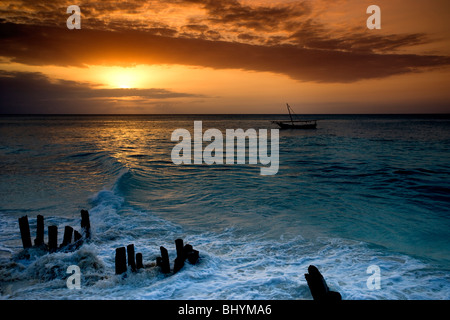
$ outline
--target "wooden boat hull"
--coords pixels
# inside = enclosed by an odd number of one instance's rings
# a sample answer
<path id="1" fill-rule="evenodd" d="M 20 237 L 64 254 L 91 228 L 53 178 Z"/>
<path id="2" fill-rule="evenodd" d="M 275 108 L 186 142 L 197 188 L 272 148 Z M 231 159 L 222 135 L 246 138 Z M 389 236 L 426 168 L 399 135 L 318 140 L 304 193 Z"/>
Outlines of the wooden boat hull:
<path id="1" fill-rule="evenodd" d="M 276 124 L 282 129 L 316 129 L 317 127 L 317 120 L 295 120 L 293 119 L 293 115 L 294 111 L 292 109 L 289 105 L 290 104 L 286 104 L 288 112 L 289 112 L 290 121 L 271 121 Z"/>
<path id="2" fill-rule="evenodd" d="M 280 128 L 281 129 L 304 129 L 308 130 L 313 129 L 317 129 L 317 123 L 305 124 L 296 124 L 280 122 L 275 122 Z"/>

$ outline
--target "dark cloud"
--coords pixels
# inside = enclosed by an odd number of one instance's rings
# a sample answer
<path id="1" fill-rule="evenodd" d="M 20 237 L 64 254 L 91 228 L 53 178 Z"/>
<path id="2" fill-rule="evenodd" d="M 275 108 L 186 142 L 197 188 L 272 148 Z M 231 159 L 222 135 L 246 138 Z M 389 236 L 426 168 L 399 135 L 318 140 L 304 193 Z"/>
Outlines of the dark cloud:
<path id="1" fill-rule="evenodd" d="M 259 40 L 260 38 L 259 36 L 252 34 L 244 33 L 242 33 L 238 35 L 238 39 L 249 41 Z"/>
<path id="2" fill-rule="evenodd" d="M 356 52 L 394 52 L 398 49 L 411 46 L 430 43 L 432 41 L 424 34 L 404 34 L 398 35 L 394 34 L 388 35 L 382 35 L 363 33 L 356 31 L 352 31 L 351 33 L 337 34 L 328 30 L 321 24 L 310 19 L 301 23 L 296 31 L 292 33 L 289 37 L 290 42 L 299 46 L 312 49 L 333 50 Z"/>
<path id="3" fill-rule="evenodd" d="M 191 25 L 187 25 L 183 27 L 189 30 L 200 32 L 204 32 L 208 30 L 210 28 L 206 25 L 192 24 Z"/>
<path id="4" fill-rule="evenodd" d="M 153 1 L 150 6 L 145 1 L 95 2 L 87 0 L 79 1 L 83 16 L 81 30 L 69 30 L 65 29 L 66 7 L 72 2 L 67 0 L 55 0 L 50 2 L 34 1 L 23 1 L 8 5 L 2 14 L 5 18 L 0 24 L 0 55 L 17 62 L 34 65 L 84 66 L 89 65 L 178 64 L 224 69 L 228 68 L 280 73 L 298 80 L 322 82 L 350 82 L 366 79 L 380 78 L 420 71 L 449 64 L 449 57 L 432 55 L 394 54 L 400 49 L 432 42 L 426 34 L 383 35 L 352 30 L 329 30 L 312 15 L 309 1 L 298 1 L 268 6 L 262 5 L 245 5 L 236 0 L 181 0 Z M 186 15 L 185 24 L 175 26 L 166 21 L 139 19 L 139 12 L 152 10 L 152 14 L 165 9 L 179 10 L 184 7 L 188 13 L 190 7 L 203 8 L 205 15 Z"/>
<path id="5" fill-rule="evenodd" d="M 208 30 L 205 34 L 206 39 L 214 40 L 216 41 L 222 39 L 222 38 L 221 34 L 217 31 L 213 30 Z"/>
<path id="6" fill-rule="evenodd" d="M 284 25 L 288 23 L 293 19 L 297 19 L 310 12 L 307 2 L 293 2 L 289 4 L 274 6 L 252 6 L 244 5 L 236 0 L 182 0 L 178 2 L 197 4 L 201 6 L 208 11 L 208 20 L 214 23 L 225 24 L 232 24 L 239 27 L 244 27 L 258 31 L 271 31 L 279 29 Z"/>
<path id="7" fill-rule="evenodd" d="M 111 65 L 156 64 L 174 64 L 200 66 L 222 69 L 240 69 L 278 73 L 287 75 L 294 79 L 321 82 L 352 82 L 364 79 L 370 79 L 421 71 L 433 67 L 439 67 L 450 64 L 450 58 L 443 56 L 383 53 L 361 49 L 368 46 L 365 39 L 348 44 L 341 39 L 334 40 L 326 37 L 307 41 L 311 47 L 297 45 L 253 45 L 240 43 L 199 39 L 164 37 L 141 31 L 118 32 L 89 30 L 69 30 L 61 28 L 19 25 L 5 23 L 0 25 L 0 37 L 2 44 L 0 48 L 0 56 L 8 57 L 13 61 L 33 65 L 79 66 L 104 64 Z M 388 38 L 386 43 L 374 36 L 378 43 L 378 47 L 394 47 L 423 40 L 419 36 L 409 39 L 401 38 Z M 350 50 L 359 45 L 359 50 Z M 347 46 L 349 50 L 341 50 Z"/>
<path id="8" fill-rule="evenodd" d="M 123 105 L 127 103 L 122 98 L 130 98 L 134 107 L 146 108 L 153 101 L 159 101 L 157 105 L 161 105 L 161 101 L 177 98 L 196 98 L 204 96 L 182 93 L 178 93 L 163 89 L 101 89 L 88 83 L 84 83 L 67 80 L 53 80 L 40 73 L 22 72 L 14 72 L 0 71 L 0 113 L 4 114 L 43 113 L 92 113 L 94 109 L 95 112 L 110 113 L 118 104 Z"/>
<path id="9" fill-rule="evenodd" d="M 311 49 L 346 51 L 355 51 L 394 52 L 399 49 L 419 44 L 425 44 L 431 42 L 426 34 L 382 35 L 364 33 L 359 30 L 348 30 L 347 27 L 340 30 L 330 30 L 319 21 L 310 1 L 301 0 L 271 5 L 245 5 L 237 0 L 171 0 L 146 2 L 137 0 L 121 1 L 101 1 L 79 0 L 82 16 L 82 28 L 92 30 L 126 32 L 131 30 L 148 32 L 155 35 L 209 40 L 223 40 L 271 46 L 288 44 Z M 67 0 L 37 1 L 18 1 L 8 5 L 0 13 L 5 22 L 35 26 L 64 27 L 67 17 L 66 8 L 74 1 Z M 204 14 L 190 14 L 189 10 L 194 7 L 204 9 Z M 184 17 L 175 21 L 170 19 L 170 13 Z M 142 19 L 144 14 L 153 17 L 150 19 Z"/>
<path id="10" fill-rule="evenodd" d="M 218 32 L 233 30 L 246 33 L 255 32 L 277 32 L 285 30 L 297 25 L 298 20 L 303 18 L 311 11 L 307 1 L 300 1 L 268 6 L 254 6 L 244 5 L 236 0 L 176 0 L 154 1 L 150 2 L 134 0 L 124 1 L 101 1 L 81 0 L 76 3 L 81 10 L 83 28 L 88 29 L 116 31 L 133 30 L 147 31 L 153 28 L 165 28 L 176 31 L 171 34 L 163 34 L 167 36 L 174 36 L 178 33 L 183 36 L 198 37 L 198 32 L 190 33 L 185 30 L 199 31 L 201 36 L 205 36 L 204 32 L 208 30 L 214 30 Z M 64 27 L 67 16 L 66 8 L 74 2 L 67 0 L 37 1 L 19 1 L 0 12 L 1 16 L 6 17 L 6 21 L 12 23 L 45 26 L 55 26 Z M 165 24 L 161 25 L 161 21 L 167 18 L 159 13 L 165 9 L 171 9 L 167 12 L 182 14 L 186 14 L 185 25 L 180 26 L 178 22 L 171 26 Z M 189 9 L 193 7 L 199 7 L 205 9 L 205 15 L 189 15 Z M 152 19 L 142 19 L 143 14 L 152 13 Z"/>
<path id="11" fill-rule="evenodd" d="M 178 31 L 173 29 L 160 27 L 155 27 L 157 28 L 151 28 L 146 31 L 152 34 L 169 37 L 174 37 L 178 32 Z"/>

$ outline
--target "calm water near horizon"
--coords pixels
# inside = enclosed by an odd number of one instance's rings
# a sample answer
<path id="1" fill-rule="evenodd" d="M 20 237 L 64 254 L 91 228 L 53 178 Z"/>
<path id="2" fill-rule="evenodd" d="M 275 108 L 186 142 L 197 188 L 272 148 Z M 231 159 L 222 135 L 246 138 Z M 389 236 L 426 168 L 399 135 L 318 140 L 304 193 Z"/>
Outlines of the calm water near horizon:
<path id="1" fill-rule="evenodd" d="M 174 129 L 183 128 L 193 132 L 193 121 L 203 121 L 203 129 L 253 129 L 277 128 L 270 120 L 286 119 L 286 115 L 132 115 L 126 116 L 0 116 L 0 299 L 312 299 L 303 275 L 310 264 L 316 265 L 325 277 L 330 288 L 341 293 L 344 299 L 450 299 L 450 115 L 305 115 L 304 119 L 319 119 L 317 130 L 280 130 L 279 172 L 273 176 L 260 176 L 260 165 L 173 165 L 170 152 L 177 143 L 170 140 Z M 17 219 L 25 214 L 29 217 L 32 240 L 35 236 L 36 215 L 44 215 L 46 226 L 53 224 L 60 226 L 60 244 L 64 225 L 79 226 L 81 208 L 90 211 L 93 239 L 75 252 L 37 255 L 25 260 L 21 255 L 22 247 Z M 161 245 L 168 249 L 172 264 L 176 254 L 174 241 L 180 237 L 200 251 L 201 261 L 196 265 L 187 264 L 181 272 L 168 277 L 150 268 L 124 278 L 114 275 L 114 249 L 134 242 L 137 252 L 143 252 L 144 263 L 155 262 Z M 65 283 L 67 266 L 80 265 L 82 273 L 82 290 L 68 290 Z M 381 290 L 367 289 L 367 267 L 378 264 L 381 271 Z"/>

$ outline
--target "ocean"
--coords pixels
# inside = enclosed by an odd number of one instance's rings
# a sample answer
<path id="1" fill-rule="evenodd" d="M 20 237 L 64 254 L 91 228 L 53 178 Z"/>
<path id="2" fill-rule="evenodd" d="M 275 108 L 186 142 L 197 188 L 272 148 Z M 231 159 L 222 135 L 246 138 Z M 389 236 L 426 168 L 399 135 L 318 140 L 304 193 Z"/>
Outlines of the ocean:
<path id="1" fill-rule="evenodd" d="M 1 116 L 0 124 L 0 299 L 138 299 L 161 300 L 312 300 L 304 275 L 309 265 L 316 265 L 324 276 L 331 290 L 338 291 L 345 300 L 450 299 L 450 115 L 307 115 L 304 119 L 318 119 L 318 130 L 284 130 L 279 132 L 279 169 L 276 175 L 260 175 L 261 164 L 173 164 L 170 154 L 176 143 L 170 140 L 172 132 L 181 127 L 193 132 L 194 121 L 202 121 L 204 129 L 276 129 L 271 120 L 286 119 L 285 115 L 132 115 L 126 116 Z M 64 226 L 68 225 L 80 230 L 80 212 L 83 208 L 89 211 L 92 237 L 76 251 L 46 254 L 31 250 L 28 258 L 23 253 L 18 218 L 28 215 L 32 239 L 35 238 L 37 214 L 45 218 L 45 239 L 47 243 L 47 225 L 58 225 L 60 244 Z M 176 274 L 163 275 L 156 266 L 115 276 L 115 249 L 130 244 L 143 255 L 144 264 L 154 263 L 160 254 L 160 246 L 167 248 L 172 267 L 176 254 L 174 239 L 181 238 L 199 251 L 200 259 L 196 265 L 187 264 Z M 67 267 L 77 264 L 81 271 L 81 289 L 67 289 Z M 380 288 L 369 288 L 370 266 L 379 266 Z"/>

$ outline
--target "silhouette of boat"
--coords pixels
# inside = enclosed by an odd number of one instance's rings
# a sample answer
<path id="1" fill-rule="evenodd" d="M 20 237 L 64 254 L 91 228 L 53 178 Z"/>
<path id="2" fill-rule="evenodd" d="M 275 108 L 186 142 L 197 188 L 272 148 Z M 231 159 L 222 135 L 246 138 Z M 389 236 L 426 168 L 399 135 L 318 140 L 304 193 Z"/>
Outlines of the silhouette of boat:
<path id="1" fill-rule="evenodd" d="M 280 128 L 281 129 L 316 129 L 317 127 L 317 120 L 294 120 L 293 117 L 293 113 L 295 116 L 295 113 L 289 105 L 288 103 L 287 105 L 286 103 L 290 118 L 290 121 L 273 121 L 271 122 L 277 124 Z"/>

